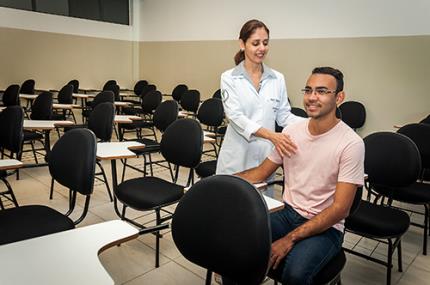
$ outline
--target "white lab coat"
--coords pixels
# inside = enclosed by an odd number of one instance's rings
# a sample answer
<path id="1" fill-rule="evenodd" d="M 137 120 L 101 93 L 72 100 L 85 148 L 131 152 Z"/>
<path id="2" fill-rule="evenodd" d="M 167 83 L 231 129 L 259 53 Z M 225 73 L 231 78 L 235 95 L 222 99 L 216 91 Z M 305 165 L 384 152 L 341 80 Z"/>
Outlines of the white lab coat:
<path id="1" fill-rule="evenodd" d="M 282 127 L 301 119 L 290 112 L 291 108 L 288 101 L 284 77 L 282 74 L 263 65 L 263 73 L 261 81 L 259 93 L 254 87 L 241 61 L 236 67 L 225 72 L 221 76 L 221 88 L 223 104 L 226 116 L 229 122 L 223 143 L 219 154 L 216 171 L 217 174 L 233 174 L 260 165 L 273 149 L 273 144 L 268 140 L 255 136 L 254 133 L 261 127 L 271 130 L 275 130 L 275 121 Z"/>

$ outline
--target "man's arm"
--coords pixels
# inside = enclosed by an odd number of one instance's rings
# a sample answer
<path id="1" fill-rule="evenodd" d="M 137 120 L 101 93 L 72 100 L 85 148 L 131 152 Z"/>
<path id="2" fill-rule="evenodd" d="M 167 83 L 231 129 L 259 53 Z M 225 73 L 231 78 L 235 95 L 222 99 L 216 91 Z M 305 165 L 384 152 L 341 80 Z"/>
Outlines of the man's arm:
<path id="1" fill-rule="evenodd" d="M 280 261 L 287 255 L 294 245 L 296 243 L 306 238 L 320 233 L 328 229 L 343 219 L 347 217 L 354 199 L 357 185 L 343 182 L 337 182 L 333 204 L 328 207 L 305 223 L 294 230 L 282 238 L 274 242 L 272 245 L 271 265 L 275 268 L 279 265 Z"/>
<path id="2" fill-rule="evenodd" d="M 234 175 L 236 175 L 243 178 L 249 182 L 254 184 L 257 183 L 261 182 L 267 179 L 271 174 L 275 172 L 279 165 L 267 158 L 257 167 L 253 168 L 238 173 Z"/>

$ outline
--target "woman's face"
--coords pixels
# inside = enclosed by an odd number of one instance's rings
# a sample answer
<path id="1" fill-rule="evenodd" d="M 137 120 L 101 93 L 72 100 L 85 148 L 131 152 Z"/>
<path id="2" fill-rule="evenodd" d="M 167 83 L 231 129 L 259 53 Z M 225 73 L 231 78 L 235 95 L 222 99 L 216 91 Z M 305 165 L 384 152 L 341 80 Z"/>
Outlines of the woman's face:
<path id="1" fill-rule="evenodd" d="M 240 45 L 241 49 L 244 49 L 245 57 L 244 59 L 256 64 L 261 64 L 263 61 L 269 49 L 269 36 L 266 31 L 263 27 L 256 29 L 252 35 L 244 42 L 240 39 Z"/>

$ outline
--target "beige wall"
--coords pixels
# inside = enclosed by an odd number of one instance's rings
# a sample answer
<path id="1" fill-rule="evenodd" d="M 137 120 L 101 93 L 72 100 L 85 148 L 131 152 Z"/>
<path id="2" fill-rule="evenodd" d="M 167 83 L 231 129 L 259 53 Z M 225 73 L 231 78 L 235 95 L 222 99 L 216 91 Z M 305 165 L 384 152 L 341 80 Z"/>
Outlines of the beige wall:
<path id="1" fill-rule="evenodd" d="M 365 104 L 367 111 L 367 121 L 365 127 L 359 132 L 363 135 L 379 130 L 392 130 L 393 124 L 415 121 L 430 113 L 430 97 L 427 93 L 430 67 L 430 36 L 412 36 L 406 37 L 337 38 L 333 39 L 298 39 L 272 40 L 269 54 L 266 63 L 286 75 L 288 93 L 294 106 L 302 106 L 302 100 L 299 90 L 303 87 L 309 74 L 313 67 L 327 65 L 341 69 L 345 75 L 345 89 L 347 93 L 347 100 L 356 100 Z M 192 41 L 164 42 L 140 42 L 140 77 L 155 83 L 161 91 L 170 93 L 174 86 L 180 83 L 185 83 L 191 88 L 200 90 L 204 98 L 209 97 L 219 86 L 219 77 L 221 72 L 233 66 L 232 56 L 238 50 L 237 41 Z"/>
<path id="2" fill-rule="evenodd" d="M 116 79 L 122 87 L 132 87 L 135 80 L 138 76 L 133 68 L 133 58 L 137 58 L 134 53 L 138 50 L 138 44 L 130 41 L 107 39 L 25 30 L 0 27 L 0 88 L 2 89 L 13 83 L 21 84 L 25 79 L 32 78 L 36 80 L 36 88 L 41 89 L 59 88 L 72 79 L 78 79 L 82 88 L 101 88 L 103 83 L 109 79 Z"/>

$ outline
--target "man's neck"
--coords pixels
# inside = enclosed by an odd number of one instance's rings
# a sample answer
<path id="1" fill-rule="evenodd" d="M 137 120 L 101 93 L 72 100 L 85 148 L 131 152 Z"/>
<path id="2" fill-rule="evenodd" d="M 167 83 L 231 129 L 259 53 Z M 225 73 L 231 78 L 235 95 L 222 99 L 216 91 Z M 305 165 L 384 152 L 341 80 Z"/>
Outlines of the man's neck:
<path id="1" fill-rule="evenodd" d="M 308 129 L 311 135 L 317 136 L 325 133 L 332 129 L 340 120 L 334 116 L 326 116 L 328 117 L 314 119 L 316 118 L 311 118 L 308 125 Z"/>

